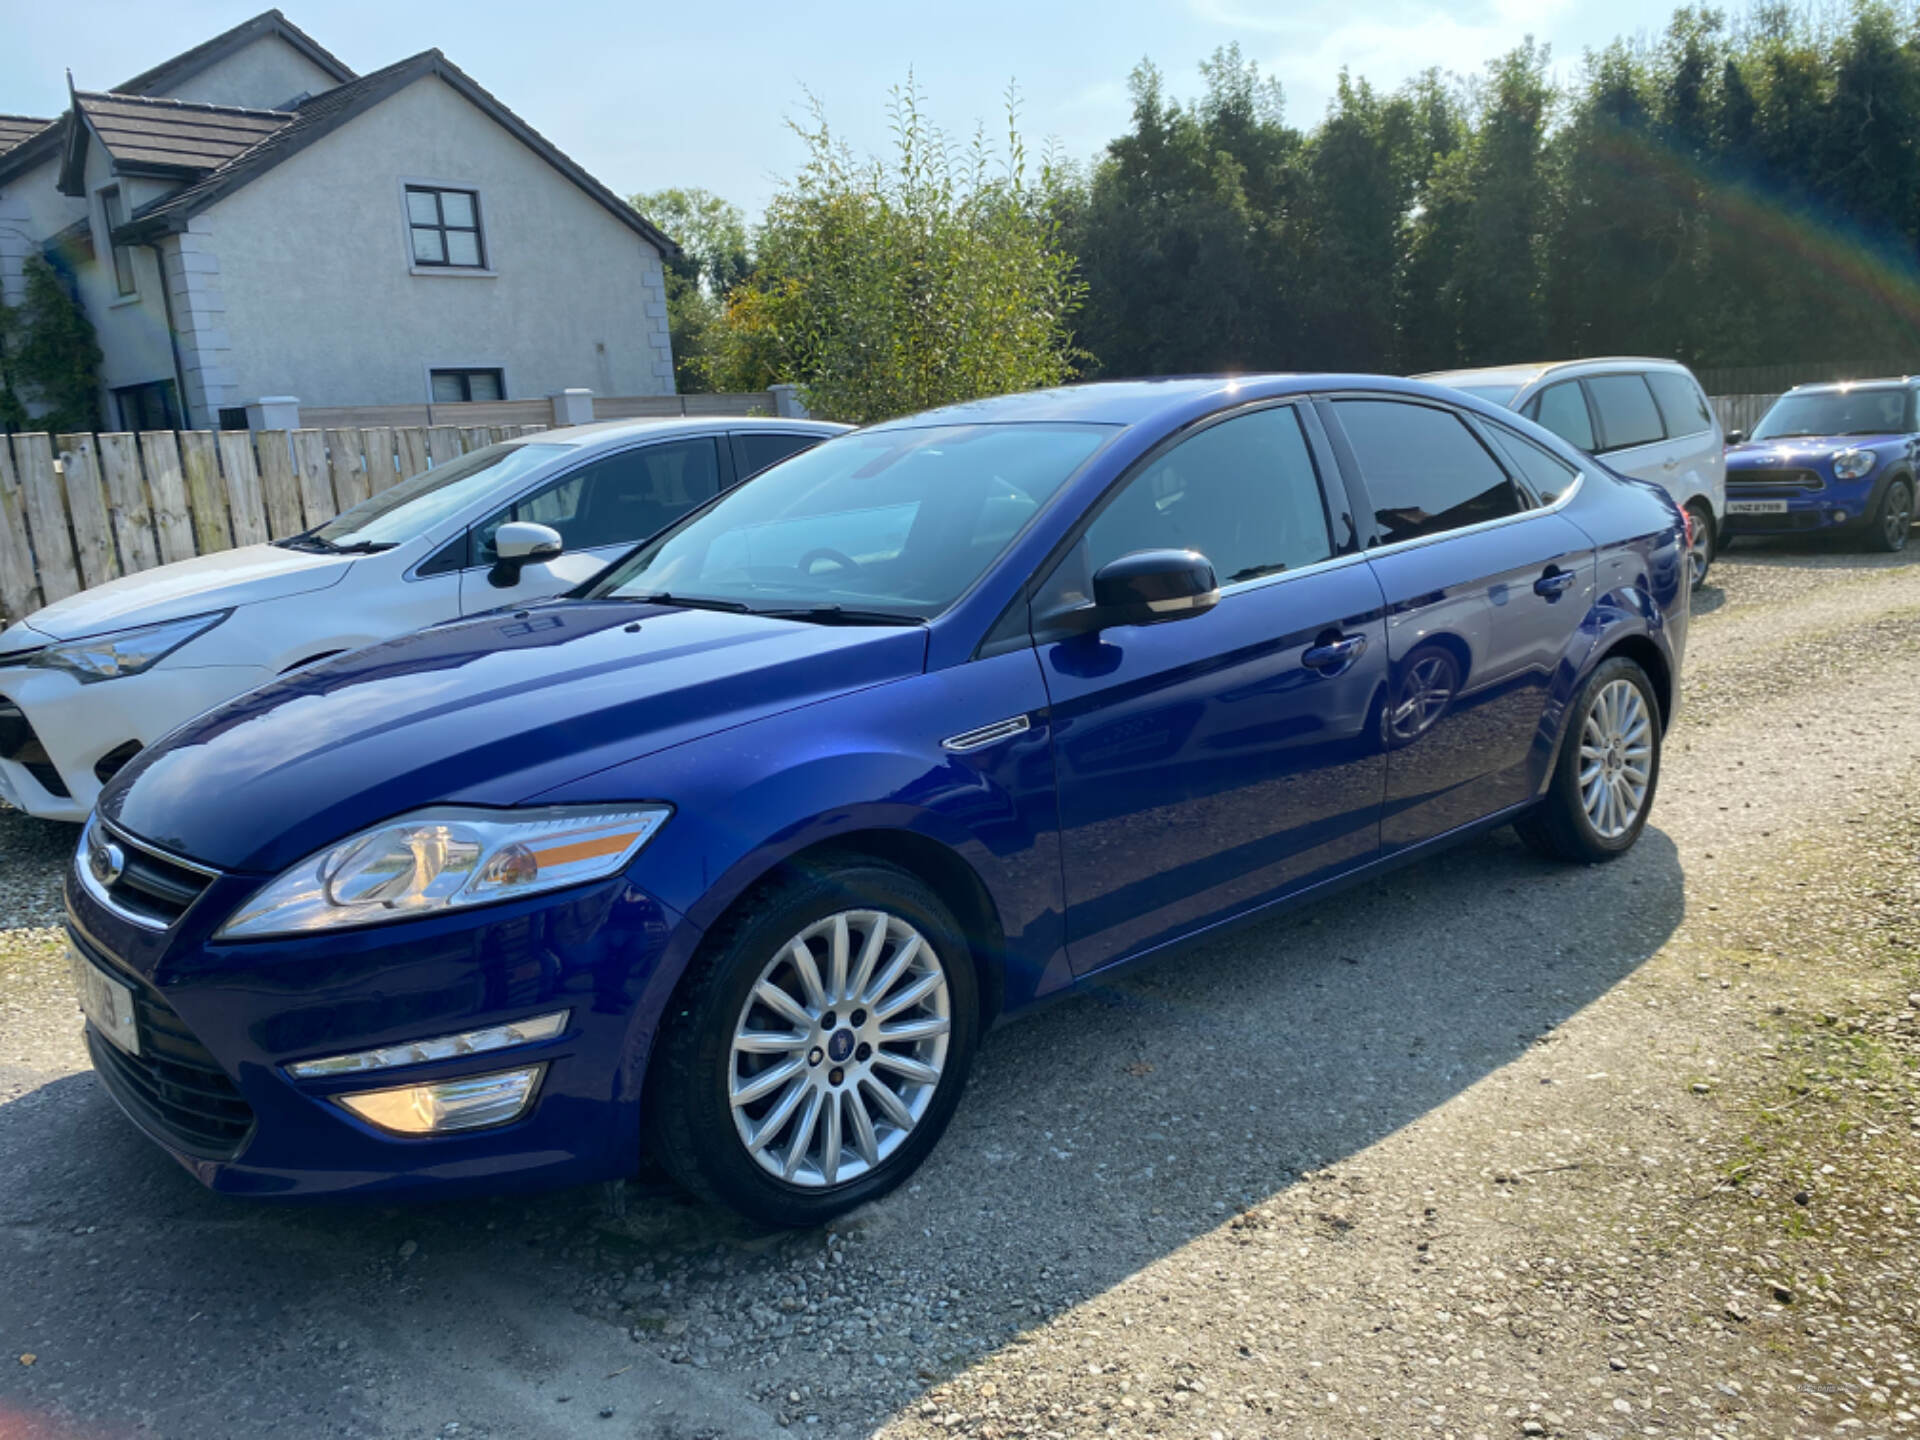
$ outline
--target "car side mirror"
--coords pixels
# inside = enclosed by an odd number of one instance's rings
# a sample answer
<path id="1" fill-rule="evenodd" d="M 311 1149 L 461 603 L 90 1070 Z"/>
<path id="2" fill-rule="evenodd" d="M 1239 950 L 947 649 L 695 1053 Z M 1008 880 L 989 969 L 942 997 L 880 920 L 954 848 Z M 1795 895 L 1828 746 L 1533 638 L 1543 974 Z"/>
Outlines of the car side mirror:
<path id="1" fill-rule="evenodd" d="M 517 583 L 526 564 L 560 554 L 564 548 L 563 537 L 552 527 L 537 523 L 516 521 L 502 524 L 494 534 L 496 562 L 489 574 L 489 583 L 498 588 L 506 588 Z"/>
<path id="2" fill-rule="evenodd" d="M 1036 618 L 1038 630 L 1054 638 L 1121 625 L 1147 625 L 1194 617 L 1214 608 L 1220 597 L 1213 565 L 1204 555 L 1192 550 L 1159 549 L 1127 553 L 1103 566 L 1093 577 L 1093 602 Z"/>
<path id="3" fill-rule="evenodd" d="M 1740 429 L 1734 429 L 1725 432 L 1725 444 L 1730 447 L 1744 443 L 1747 438 L 1747 432 Z"/>

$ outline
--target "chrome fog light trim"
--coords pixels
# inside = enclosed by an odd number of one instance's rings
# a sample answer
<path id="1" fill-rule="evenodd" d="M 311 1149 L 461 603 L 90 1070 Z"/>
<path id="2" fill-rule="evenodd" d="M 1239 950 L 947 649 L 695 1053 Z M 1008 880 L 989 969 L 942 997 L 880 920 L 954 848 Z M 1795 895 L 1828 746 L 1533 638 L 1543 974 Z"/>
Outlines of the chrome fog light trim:
<path id="1" fill-rule="evenodd" d="M 285 1067 L 294 1078 L 309 1079 L 355 1074 L 483 1053 L 553 1038 L 563 1032 L 571 1012 L 565 1009 L 537 1017 L 428 1039 L 299 1062 Z"/>

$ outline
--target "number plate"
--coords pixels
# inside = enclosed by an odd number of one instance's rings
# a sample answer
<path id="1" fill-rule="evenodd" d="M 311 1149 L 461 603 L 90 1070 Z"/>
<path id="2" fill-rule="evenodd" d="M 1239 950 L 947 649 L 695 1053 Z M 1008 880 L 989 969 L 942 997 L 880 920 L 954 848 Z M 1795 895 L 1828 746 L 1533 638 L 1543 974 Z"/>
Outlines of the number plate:
<path id="1" fill-rule="evenodd" d="M 1725 506 L 1726 512 L 1730 514 L 1784 514 L 1788 508 L 1788 501 L 1776 499 L 1777 500 L 1728 500 Z"/>
<path id="2" fill-rule="evenodd" d="M 137 1055 L 141 1052 L 131 988 L 109 976 L 85 958 L 70 944 L 68 948 L 68 958 L 83 1013 L 105 1038 L 130 1054 Z"/>

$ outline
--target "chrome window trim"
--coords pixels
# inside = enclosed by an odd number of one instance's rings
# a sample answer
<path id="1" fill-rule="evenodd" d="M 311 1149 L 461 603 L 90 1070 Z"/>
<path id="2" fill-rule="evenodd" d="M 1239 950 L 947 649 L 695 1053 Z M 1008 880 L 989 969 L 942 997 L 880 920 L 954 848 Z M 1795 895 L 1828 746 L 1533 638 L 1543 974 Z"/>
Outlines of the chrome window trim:
<path id="1" fill-rule="evenodd" d="M 1549 504 L 1534 507 L 1509 515 L 1437 533 L 1374 547 L 1362 552 L 1366 558 L 1401 552 L 1459 536 L 1484 532 L 1543 515 L 1561 511 L 1579 494 L 1587 478 L 1587 472 L 1582 469 L 1577 471 L 1575 480 L 1559 498 Z"/>

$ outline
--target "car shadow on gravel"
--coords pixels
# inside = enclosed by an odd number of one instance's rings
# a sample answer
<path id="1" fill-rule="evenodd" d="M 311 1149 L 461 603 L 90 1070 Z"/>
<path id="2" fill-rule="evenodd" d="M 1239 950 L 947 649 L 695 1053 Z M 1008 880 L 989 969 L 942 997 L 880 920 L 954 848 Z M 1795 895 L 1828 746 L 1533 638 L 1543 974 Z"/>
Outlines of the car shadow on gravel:
<path id="1" fill-rule="evenodd" d="M 1526 1052 L 1640 966 L 1680 924 L 1686 888 L 1674 845 L 1652 828 L 1633 852 L 1612 865 L 1582 869 L 1539 861 L 1506 831 L 1286 915 L 1210 939 L 1108 980 L 989 1035 L 958 1118 L 926 1167 L 904 1189 L 822 1233 L 767 1234 L 692 1203 L 658 1181 L 409 1209 L 270 1207 L 211 1196 L 121 1121 L 90 1075 L 67 1076 L 0 1108 L 0 1271 L 0 1336 L 75 1361 L 0 1378 L 0 1418 L 11 1387 L 29 1404 L 57 1399 L 34 1388 L 63 1372 L 66 1399 L 138 1395 L 157 1373 L 194 1374 L 222 1345 L 256 1347 L 255 1406 L 295 1405 L 357 1433 L 367 1396 L 422 1386 L 436 1367 L 519 1366 L 538 1389 L 539 1345 L 472 1355 L 457 1340 L 487 1318 L 515 1314 L 537 1342 L 543 1306 L 603 1320 L 606 1340 L 645 1361 L 687 1364 L 688 1384 L 724 1383 L 788 1423 L 818 1416 L 817 1434 L 862 1434 L 943 1377 L 1430 1112 Z M 1481 1167 L 1464 1156 L 1463 1184 Z"/>

